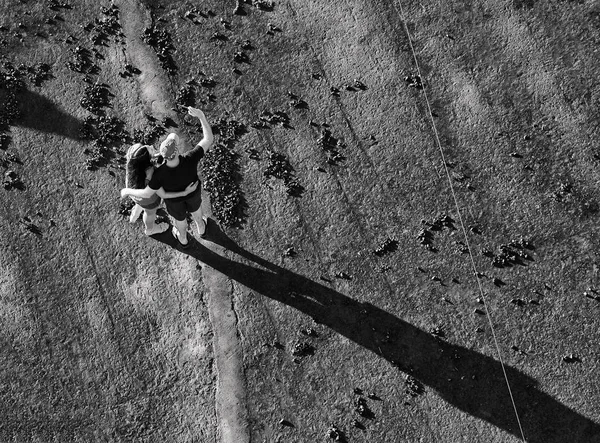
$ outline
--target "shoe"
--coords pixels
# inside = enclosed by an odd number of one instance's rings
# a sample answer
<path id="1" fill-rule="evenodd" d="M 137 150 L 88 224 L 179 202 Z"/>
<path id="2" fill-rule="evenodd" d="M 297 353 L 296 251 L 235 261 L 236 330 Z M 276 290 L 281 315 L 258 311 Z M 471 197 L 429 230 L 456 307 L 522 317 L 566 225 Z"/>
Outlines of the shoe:
<path id="1" fill-rule="evenodd" d="M 201 237 L 199 238 L 205 239 L 206 237 L 207 230 L 208 226 L 208 217 L 202 217 L 202 219 L 204 223 L 204 230 L 201 234 L 200 232 L 200 228 L 197 226 L 199 236 Z"/>
<path id="2" fill-rule="evenodd" d="M 173 227 L 172 232 L 173 235 L 176 240 L 182 249 L 186 249 L 190 247 L 191 243 L 188 238 L 188 242 L 184 244 L 179 239 L 179 235 L 178 231 L 176 227 Z"/>
<path id="3" fill-rule="evenodd" d="M 146 229 L 144 231 L 145 235 L 149 236 L 154 235 L 165 232 L 169 227 L 170 226 L 166 223 L 161 222 L 159 223 L 155 223 L 153 227 L 150 230 Z"/>

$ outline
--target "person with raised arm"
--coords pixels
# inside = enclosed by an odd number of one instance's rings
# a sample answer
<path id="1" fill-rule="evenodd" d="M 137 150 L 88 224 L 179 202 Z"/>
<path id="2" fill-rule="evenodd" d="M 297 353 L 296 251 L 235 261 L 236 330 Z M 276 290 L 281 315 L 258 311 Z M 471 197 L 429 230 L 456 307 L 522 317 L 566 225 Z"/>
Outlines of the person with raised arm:
<path id="1" fill-rule="evenodd" d="M 183 192 L 171 193 L 166 192 L 161 188 L 154 194 L 147 198 L 130 196 L 136 205 L 131 209 L 130 223 L 135 222 L 141 213 L 143 222 L 145 227 L 144 233 L 149 236 L 161 233 L 167 230 L 169 226 L 167 223 L 156 223 L 157 210 L 161 203 L 161 199 L 165 199 L 183 197 L 196 190 L 198 183 L 196 182 L 186 188 Z M 154 170 L 154 166 L 152 160 L 154 149 L 150 146 L 137 143 L 130 147 L 126 155 L 126 186 L 133 189 L 142 189 L 146 187 L 152 177 Z"/>
<path id="2" fill-rule="evenodd" d="M 196 108 L 188 107 L 188 113 L 200 120 L 203 132 L 203 139 L 192 149 L 184 153 L 179 152 L 179 137 L 174 133 L 170 133 L 160 146 L 159 152 L 164 162 L 156 168 L 147 186 L 143 189 L 125 188 L 121 190 L 121 197 L 129 196 L 140 198 L 148 198 L 155 194 L 161 189 L 168 193 L 183 192 L 192 183 L 199 182 L 198 171 L 198 163 L 213 144 L 213 135 L 212 130 L 203 112 Z M 203 238 L 206 232 L 207 218 L 202 214 L 201 203 L 201 188 L 199 185 L 195 190 L 186 196 L 174 198 L 168 198 L 164 200 L 168 212 L 174 219 L 173 235 L 183 248 L 190 246 L 187 236 L 187 217 L 189 213 L 196 224 L 198 234 Z"/>

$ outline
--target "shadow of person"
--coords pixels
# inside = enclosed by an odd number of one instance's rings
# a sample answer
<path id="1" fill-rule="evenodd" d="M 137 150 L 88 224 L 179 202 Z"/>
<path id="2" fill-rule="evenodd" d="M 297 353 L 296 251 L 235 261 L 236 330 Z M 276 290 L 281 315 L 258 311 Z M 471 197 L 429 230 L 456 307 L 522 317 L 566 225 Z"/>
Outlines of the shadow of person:
<path id="1" fill-rule="evenodd" d="M 24 127 L 47 133 L 52 133 L 73 139 L 78 139 L 79 129 L 83 123 L 80 120 L 68 114 L 47 98 L 36 92 L 28 90 L 22 90 L 17 93 L 18 104 L 21 116 L 11 123 L 16 126 Z"/>
<path id="2" fill-rule="evenodd" d="M 328 287 L 269 262 L 241 248 L 213 224 L 208 231 L 210 240 L 236 254 L 248 263 L 235 261 L 217 254 L 194 240 L 190 248 L 183 251 L 255 292 L 288 305 L 312 317 L 315 321 L 328 327 L 386 360 L 427 387 L 435 391 L 450 404 L 471 415 L 486 421 L 520 438 L 521 435 L 500 362 L 469 349 L 446 342 L 369 303 L 358 302 Z M 541 391 L 536 385 L 536 381 L 513 367 L 505 366 L 506 374 L 510 384 L 526 439 L 529 443 L 600 442 L 600 426 Z M 153 237 L 176 248 L 176 241 L 169 233 Z"/>

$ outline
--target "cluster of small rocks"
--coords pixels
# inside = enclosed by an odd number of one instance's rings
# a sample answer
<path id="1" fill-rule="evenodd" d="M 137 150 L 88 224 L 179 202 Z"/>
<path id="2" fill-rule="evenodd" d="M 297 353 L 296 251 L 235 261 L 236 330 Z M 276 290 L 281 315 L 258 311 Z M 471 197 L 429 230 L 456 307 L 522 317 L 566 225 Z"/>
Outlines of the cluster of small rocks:
<path id="1" fill-rule="evenodd" d="M 143 40 L 154 49 L 164 70 L 171 75 L 175 75 L 177 73 L 178 69 L 172 55 L 175 49 L 170 33 L 168 31 L 159 29 L 153 24 L 152 26 L 145 29 L 143 35 Z"/>
<path id="2" fill-rule="evenodd" d="M 232 119 L 221 118 L 215 122 L 212 128 L 214 133 L 221 136 L 221 142 L 231 147 L 239 138 L 247 132 L 245 124 L 239 121 Z"/>
<path id="3" fill-rule="evenodd" d="M 246 4 L 247 3 L 253 6 L 258 9 L 265 11 L 271 11 L 274 9 L 275 5 L 276 4 L 272 1 L 268 0 L 246 0 Z"/>
<path id="4" fill-rule="evenodd" d="M 195 80 L 192 79 L 188 81 L 182 86 L 179 89 L 176 96 L 176 104 L 182 107 L 192 106 L 196 106 L 196 97 Z"/>
<path id="5" fill-rule="evenodd" d="M 80 102 L 81 106 L 93 115 L 86 117 L 79 129 L 79 135 L 82 140 L 93 142 L 83 150 L 87 157 L 85 164 L 86 170 L 95 170 L 100 167 L 105 166 L 114 158 L 120 158 L 120 146 L 131 139 L 125 129 L 125 123 L 117 117 L 107 115 L 107 109 L 111 109 L 111 100 L 114 96 L 110 91 L 109 85 L 100 82 L 96 76 L 100 73 L 100 68 L 95 60 L 104 58 L 100 51 L 94 47 L 90 50 L 80 45 L 71 50 L 74 58 L 68 65 L 71 70 L 86 75 L 83 79 L 87 84 Z M 102 17 L 97 18 L 83 26 L 83 30 L 87 32 L 94 46 L 106 46 L 111 38 L 118 42 L 124 42 L 121 24 L 119 18 L 120 13 L 117 5 L 113 4 L 101 8 Z M 126 65 L 124 71 L 120 73 L 121 77 L 129 77 L 141 73 L 138 69 L 131 65 Z"/>
<path id="6" fill-rule="evenodd" d="M 423 85 L 422 80 L 420 76 L 415 74 L 411 74 L 411 75 L 406 76 L 405 75 L 404 80 L 407 85 L 407 86 L 412 87 L 416 89 L 421 90 L 423 89 Z"/>
<path id="7" fill-rule="evenodd" d="M 91 171 L 108 164 L 113 158 L 117 157 L 118 151 L 117 147 L 130 138 L 125 129 L 124 122 L 116 117 L 103 115 L 87 116 L 80 129 L 80 137 L 84 140 L 90 140 L 93 142 L 91 148 L 85 148 L 84 153 L 89 156 L 85 164 L 87 170 Z"/>
<path id="8" fill-rule="evenodd" d="M 573 190 L 573 187 L 571 183 L 560 183 L 557 190 L 551 193 L 551 197 L 555 200 L 559 202 L 561 202 L 565 200 L 567 196 L 571 194 Z"/>
<path id="9" fill-rule="evenodd" d="M 340 139 L 334 138 L 331 132 L 328 128 L 323 128 L 321 132 L 320 136 L 317 141 L 318 145 L 323 151 L 327 156 L 326 162 L 331 165 L 336 165 L 346 158 L 341 154 L 340 150 L 346 148 L 346 144 Z"/>
<path id="10" fill-rule="evenodd" d="M 238 182 L 235 178 L 238 174 L 237 155 L 231 148 L 223 144 L 219 144 L 209 151 L 203 159 L 202 167 L 204 182 L 204 188 L 210 195 L 214 215 L 221 225 L 229 227 L 238 226 L 243 222 L 243 202 L 242 193 L 239 187 Z"/>
<path id="11" fill-rule="evenodd" d="M 268 111 L 264 110 L 259 116 L 259 119 L 251 124 L 251 126 L 257 129 L 264 129 L 269 127 L 269 125 L 273 126 L 277 125 L 285 127 L 289 126 L 290 119 L 288 115 L 283 111 Z"/>
<path id="12" fill-rule="evenodd" d="M 5 190 L 17 189 L 22 190 L 24 189 L 24 185 L 18 176 L 16 172 L 12 170 L 7 170 L 5 173 L 2 185 Z"/>
<path id="13" fill-rule="evenodd" d="M 406 393 L 413 397 L 416 397 L 424 393 L 425 391 L 423 384 L 418 380 L 411 375 L 407 375 L 405 379 L 406 389 Z"/>
<path id="14" fill-rule="evenodd" d="M 9 62 L 5 62 L 0 70 L 0 92 L 2 93 L 3 103 L 0 112 L 0 133 L 4 134 L 9 131 L 10 124 L 20 116 L 17 94 L 26 89 L 23 72 L 15 67 Z M 5 148 L 5 142 L 9 140 L 5 138 L 2 144 L 4 150 Z"/>
<path id="15" fill-rule="evenodd" d="M 303 193 L 304 189 L 295 177 L 294 170 L 286 156 L 275 151 L 269 150 L 268 153 L 268 164 L 264 172 L 264 176 L 268 179 L 269 178 L 282 179 L 286 188 L 287 195 L 298 197 Z"/>
<path id="16" fill-rule="evenodd" d="M 123 216 L 124 217 L 129 217 L 131 213 L 131 211 L 135 205 L 135 203 L 129 198 L 125 198 L 127 199 L 120 199 L 118 214 Z"/>
<path id="17" fill-rule="evenodd" d="M 109 7 L 102 7 L 101 11 L 104 16 L 100 19 L 95 19 L 93 23 L 90 23 L 83 28 L 90 33 L 91 42 L 95 45 L 102 45 L 106 46 L 111 36 L 117 41 L 121 41 L 124 36 L 119 19 L 119 8 L 114 3 Z"/>
<path id="18" fill-rule="evenodd" d="M 482 254 L 492 259 L 492 265 L 497 268 L 510 267 L 518 264 L 523 265 L 525 260 L 529 261 L 534 260 L 526 250 L 533 250 L 534 248 L 530 241 L 523 238 L 521 238 L 506 244 L 503 244 L 498 247 L 498 252 L 496 253 L 486 249 L 482 250 Z"/>
<path id="19" fill-rule="evenodd" d="M 146 115 L 148 122 L 144 129 L 138 129 L 134 130 L 133 135 L 133 140 L 134 140 L 145 145 L 151 145 L 155 143 L 159 138 L 162 135 L 167 131 L 165 125 L 158 122 L 153 116 Z"/>
<path id="20" fill-rule="evenodd" d="M 32 84 L 39 87 L 46 81 L 54 77 L 51 72 L 51 66 L 46 63 L 37 63 L 39 64 L 28 66 L 21 63 L 16 69 L 24 74 Z"/>
<path id="21" fill-rule="evenodd" d="M 0 112 L 0 147 L 4 152 L 8 149 L 11 139 L 9 133 L 11 124 L 20 117 L 18 94 L 26 89 L 26 85 L 24 78 L 27 69 L 22 69 L 16 68 L 9 62 L 5 62 L 0 70 L 0 93 L 3 98 L 3 102 Z M 17 189 L 24 190 L 24 185 L 18 176 L 17 172 L 9 168 L 11 163 L 20 163 L 19 159 L 13 153 L 5 153 L 1 161 L 1 166 L 7 169 L 4 174 L 2 185 L 5 190 Z"/>
<path id="22" fill-rule="evenodd" d="M 110 107 L 110 100 L 113 96 L 110 92 L 108 85 L 101 83 L 95 83 L 85 87 L 83 98 L 80 101 L 81 106 L 93 114 L 100 115 L 104 115 L 104 108 Z"/>
<path id="23" fill-rule="evenodd" d="M 420 230 L 417 237 L 421 245 L 423 245 L 427 249 L 435 253 L 437 250 L 433 245 L 434 234 L 433 233 L 434 231 L 439 232 L 444 230 L 444 228 L 455 230 L 454 221 L 451 217 L 445 214 L 440 214 L 433 222 L 429 222 L 424 220 L 423 219 L 422 224 L 426 226 Z"/>
<path id="24" fill-rule="evenodd" d="M 75 72 L 86 74 L 95 75 L 99 73 L 99 67 L 95 64 L 92 52 L 88 49 L 82 46 L 77 46 L 71 50 L 73 56 L 73 60 L 67 63 L 68 68 Z"/>

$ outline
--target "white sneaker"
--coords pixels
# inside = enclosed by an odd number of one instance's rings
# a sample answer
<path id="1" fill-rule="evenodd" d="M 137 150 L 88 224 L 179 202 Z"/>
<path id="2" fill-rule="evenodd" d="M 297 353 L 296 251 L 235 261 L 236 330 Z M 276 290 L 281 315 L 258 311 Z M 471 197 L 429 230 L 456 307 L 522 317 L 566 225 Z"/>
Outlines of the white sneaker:
<path id="1" fill-rule="evenodd" d="M 151 230 L 145 229 L 144 231 L 145 235 L 149 236 L 165 232 L 169 227 L 170 226 L 166 223 L 161 222 L 159 223 L 155 223 L 153 228 L 149 229 Z"/>

